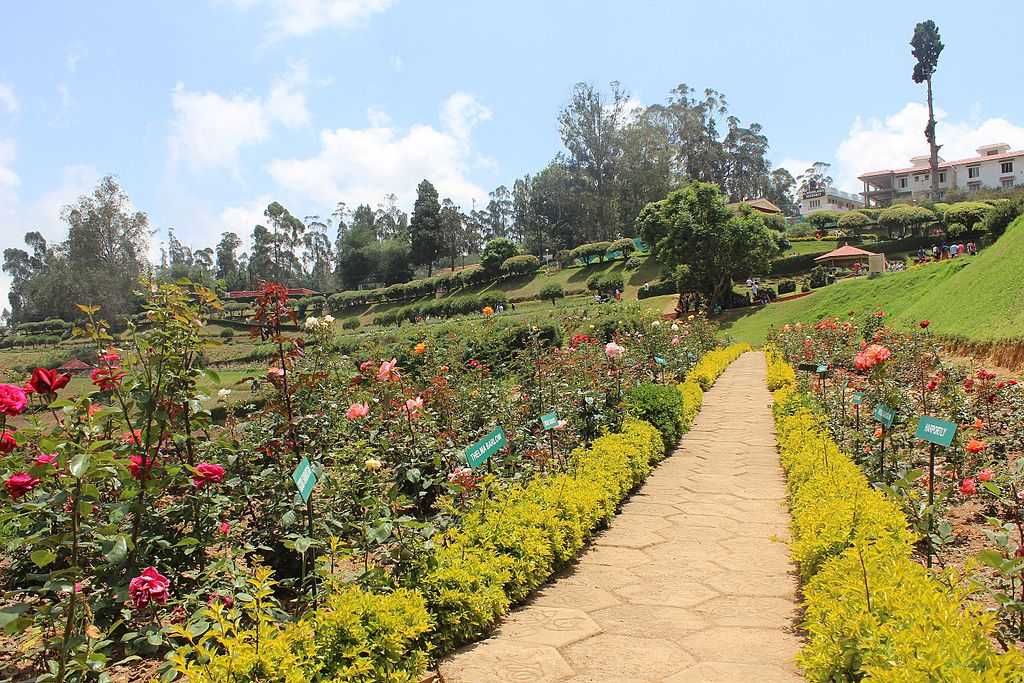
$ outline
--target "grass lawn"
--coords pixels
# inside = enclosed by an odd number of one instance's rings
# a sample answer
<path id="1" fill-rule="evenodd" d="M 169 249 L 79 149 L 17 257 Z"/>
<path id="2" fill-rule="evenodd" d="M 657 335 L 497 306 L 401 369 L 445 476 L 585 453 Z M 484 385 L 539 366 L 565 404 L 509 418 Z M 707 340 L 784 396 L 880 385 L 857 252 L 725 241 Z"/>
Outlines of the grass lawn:
<path id="1" fill-rule="evenodd" d="M 787 257 L 805 254 L 829 252 L 838 246 L 838 240 L 807 240 L 805 241 L 799 241 L 791 242 L 791 248 L 783 254 L 783 257 Z"/>
<path id="2" fill-rule="evenodd" d="M 914 328 L 923 318 L 931 321 L 931 330 L 937 334 L 961 337 L 974 341 L 1024 340 L 1024 217 L 1017 220 L 995 244 L 973 257 L 915 267 L 905 272 L 887 274 L 875 279 L 859 278 L 840 281 L 797 300 L 772 304 L 758 309 L 742 309 L 727 312 L 721 319 L 723 332 L 738 340 L 762 344 L 770 328 L 790 322 L 811 322 L 827 316 L 843 316 L 849 311 L 884 310 L 891 325 L 906 329 Z"/>

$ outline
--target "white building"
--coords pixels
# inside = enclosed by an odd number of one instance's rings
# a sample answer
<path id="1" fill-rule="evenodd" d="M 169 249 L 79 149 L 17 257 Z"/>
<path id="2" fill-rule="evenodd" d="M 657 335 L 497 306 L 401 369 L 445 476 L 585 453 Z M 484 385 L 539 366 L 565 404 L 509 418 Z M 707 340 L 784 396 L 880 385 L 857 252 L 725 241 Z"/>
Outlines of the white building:
<path id="1" fill-rule="evenodd" d="M 829 187 L 824 189 L 816 189 L 805 191 L 801 196 L 799 206 L 800 216 L 806 216 L 817 211 L 826 210 L 837 212 L 843 212 L 865 207 L 863 201 L 858 195 Z"/>
<path id="2" fill-rule="evenodd" d="M 1024 185 L 1024 150 L 1011 151 L 1009 145 L 1000 143 L 987 145 L 977 148 L 977 156 L 949 162 L 939 158 L 938 170 L 940 195 L 947 190 L 954 189 L 970 192 L 985 188 L 1009 188 Z M 911 158 L 909 167 L 876 171 L 862 174 L 858 179 L 864 183 L 863 198 L 869 205 L 882 206 L 908 200 L 929 198 L 931 193 L 929 157 L 924 155 Z"/>

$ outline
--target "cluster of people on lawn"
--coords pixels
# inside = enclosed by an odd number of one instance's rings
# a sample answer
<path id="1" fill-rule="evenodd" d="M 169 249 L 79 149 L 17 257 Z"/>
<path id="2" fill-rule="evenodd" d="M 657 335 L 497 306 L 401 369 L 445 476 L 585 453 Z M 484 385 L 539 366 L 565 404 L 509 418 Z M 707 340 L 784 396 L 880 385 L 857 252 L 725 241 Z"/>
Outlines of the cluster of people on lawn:
<path id="1" fill-rule="evenodd" d="M 930 260 L 937 261 L 956 258 L 960 256 L 967 255 L 972 256 L 977 254 L 978 249 L 976 243 L 972 241 L 965 243 L 949 243 L 945 242 L 933 245 L 931 249 L 926 251 L 923 247 L 918 249 L 915 260 L 916 263 L 924 263 Z"/>

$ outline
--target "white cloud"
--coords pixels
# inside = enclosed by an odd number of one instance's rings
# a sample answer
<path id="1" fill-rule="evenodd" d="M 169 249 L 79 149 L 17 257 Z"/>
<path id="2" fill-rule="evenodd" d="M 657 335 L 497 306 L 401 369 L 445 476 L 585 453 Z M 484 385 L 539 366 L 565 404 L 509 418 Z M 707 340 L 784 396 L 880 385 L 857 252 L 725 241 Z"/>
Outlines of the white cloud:
<path id="1" fill-rule="evenodd" d="M 0 139 L 0 192 L 6 190 L 11 191 L 20 184 L 19 178 L 13 168 L 13 164 L 16 158 L 16 146 L 14 140 L 8 139 Z"/>
<path id="2" fill-rule="evenodd" d="M 472 95 L 464 92 L 456 92 L 447 98 L 443 104 L 440 117 L 442 122 L 455 136 L 459 141 L 468 141 L 472 129 L 481 122 L 490 119 L 493 114 L 491 110 L 477 101 Z"/>
<path id="3" fill-rule="evenodd" d="M 370 126 L 375 128 L 382 127 L 387 127 L 391 122 L 391 118 L 388 113 L 376 107 L 369 107 L 367 111 L 367 118 Z"/>
<path id="4" fill-rule="evenodd" d="M 441 195 L 450 197 L 459 204 L 468 205 L 473 198 L 482 199 L 487 193 L 467 178 L 467 170 L 474 161 L 470 149 L 470 136 L 475 125 L 492 117 L 492 112 L 466 93 L 456 93 L 443 103 L 440 116 L 444 126 L 440 130 L 430 125 L 419 124 L 403 130 L 386 123 L 378 110 L 371 110 L 370 128 L 341 128 L 321 131 L 321 149 L 317 155 L 306 159 L 274 160 L 267 169 L 278 184 L 302 197 L 330 206 L 341 200 L 351 205 L 365 202 L 374 203 L 387 193 L 394 192 L 408 205 L 414 200 L 416 185 L 424 178 L 430 179 Z"/>
<path id="5" fill-rule="evenodd" d="M 60 97 L 63 108 L 67 108 L 71 106 L 72 102 L 69 86 L 65 83 L 62 82 L 57 85 L 57 91 Z"/>
<path id="6" fill-rule="evenodd" d="M 233 4 L 242 9 L 248 9 L 257 5 L 266 5 L 270 7 L 273 18 L 269 24 L 271 37 L 278 38 L 306 35 L 324 28 L 350 29 L 364 25 L 372 15 L 385 11 L 391 7 L 393 0 L 235 0 Z"/>
<path id="7" fill-rule="evenodd" d="M 217 230 L 215 240 L 219 241 L 221 232 L 233 232 L 241 238 L 246 244 L 254 226 L 258 224 L 266 224 L 266 218 L 264 212 L 273 199 L 270 195 L 262 195 L 247 204 L 226 208 L 219 214 L 217 222 Z"/>
<path id="8" fill-rule="evenodd" d="M 928 146 L 923 133 L 927 120 L 927 109 L 924 104 L 913 102 L 906 104 L 901 110 L 883 120 L 875 118 L 865 120 L 858 116 L 854 121 L 846 137 L 838 146 L 835 156 L 837 164 L 832 170 L 838 187 L 854 192 L 862 190 L 862 184 L 856 177 L 868 171 L 907 167 L 911 157 L 928 154 Z M 978 119 L 954 121 L 942 110 L 936 110 L 938 142 L 942 145 L 939 156 L 949 161 L 975 156 L 977 147 L 991 143 L 1008 143 L 1015 149 L 1024 148 L 1024 128 L 1002 118 Z"/>
<path id="9" fill-rule="evenodd" d="M 19 110 L 20 104 L 14 92 L 13 87 L 8 84 L 0 82 L 0 106 L 7 110 L 8 113 L 14 113 Z"/>
<path id="10" fill-rule="evenodd" d="M 172 107 L 175 113 L 169 143 L 173 161 L 185 159 L 198 168 L 236 165 L 241 147 L 262 142 L 269 138 L 273 122 L 292 128 L 308 125 L 310 118 L 305 96 L 300 89 L 308 83 L 308 72 L 304 64 L 294 65 L 289 74 L 274 81 L 266 98 L 241 95 L 225 96 L 215 92 L 188 91 L 179 81 L 172 94 Z"/>

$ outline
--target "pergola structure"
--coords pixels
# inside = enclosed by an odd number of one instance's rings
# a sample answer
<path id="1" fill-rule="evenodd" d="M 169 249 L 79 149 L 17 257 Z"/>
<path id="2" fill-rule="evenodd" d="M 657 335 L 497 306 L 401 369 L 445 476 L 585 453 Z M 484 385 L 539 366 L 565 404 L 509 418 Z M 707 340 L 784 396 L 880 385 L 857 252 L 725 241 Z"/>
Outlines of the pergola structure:
<path id="1" fill-rule="evenodd" d="M 861 263 L 867 267 L 870 256 L 875 256 L 878 254 L 845 244 L 832 251 L 822 255 L 814 259 L 816 263 L 829 266 L 849 268 L 855 263 Z"/>

